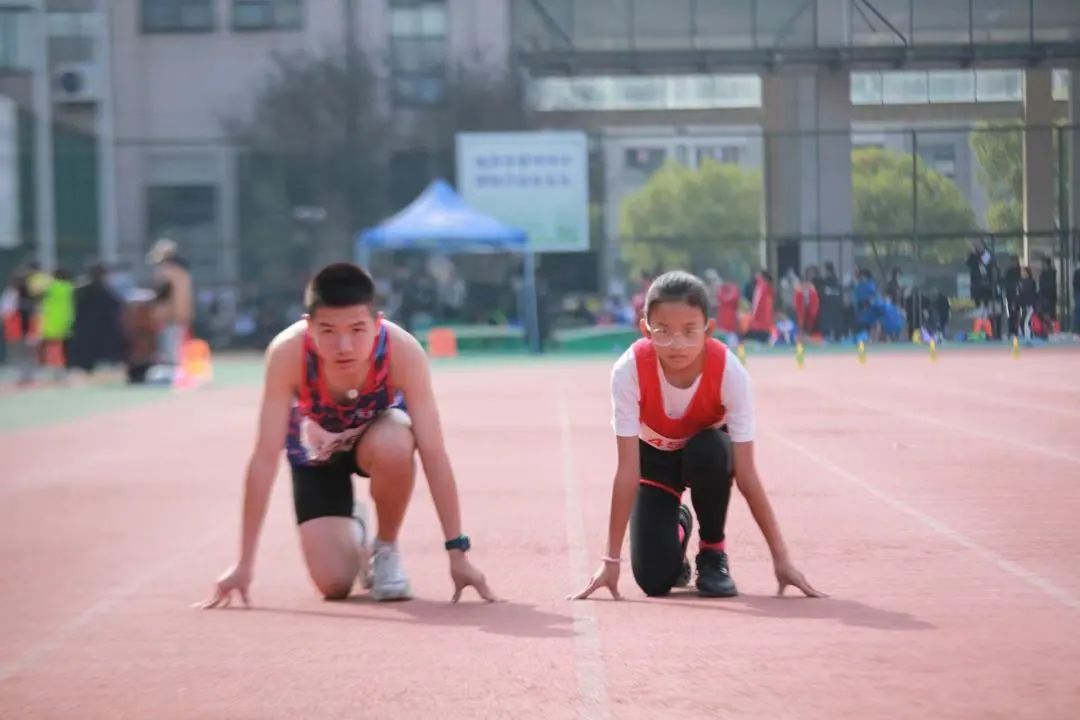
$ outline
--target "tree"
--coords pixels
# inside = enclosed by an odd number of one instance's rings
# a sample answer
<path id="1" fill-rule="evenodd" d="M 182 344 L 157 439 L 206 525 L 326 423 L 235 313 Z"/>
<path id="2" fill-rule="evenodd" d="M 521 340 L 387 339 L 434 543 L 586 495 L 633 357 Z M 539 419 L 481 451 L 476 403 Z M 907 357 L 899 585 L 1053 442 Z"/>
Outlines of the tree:
<path id="1" fill-rule="evenodd" d="M 913 196 L 913 159 L 910 154 L 893 152 L 877 148 L 859 148 L 852 153 L 853 198 L 854 202 L 853 230 L 858 235 L 893 235 L 910 233 L 915 228 L 913 200 L 917 201 L 918 231 L 924 234 L 964 234 L 976 229 L 974 214 L 969 204 L 955 184 L 942 174 L 929 168 L 919 158 L 914 161 L 917 196 Z"/>
<path id="2" fill-rule="evenodd" d="M 442 101 L 431 107 L 401 109 L 389 104 L 388 82 L 374 69 L 378 60 L 360 53 L 350 61 L 342 48 L 323 54 L 303 52 L 275 55 L 273 67 L 248 110 L 222 121 L 227 135 L 240 149 L 237 158 L 240 195 L 240 261 L 251 276 L 259 278 L 259 296 L 279 296 L 278 304 L 293 300 L 315 266 L 352 256 L 352 242 L 358 231 L 411 201 L 433 177 L 454 177 L 455 134 L 460 131 L 511 130 L 527 128 L 529 117 L 522 83 L 507 71 L 455 70 L 448 72 Z"/>
<path id="3" fill-rule="evenodd" d="M 378 110 L 378 83 L 368 61 L 362 55 L 349 73 L 344 50 L 321 55 L 304 52 L 274 55 L 272 70 L 256 95 L 252 109 L 241 117 L 225 117 L 222 122 L 227 135 L 240 149 L 237 157 L 240 197 L 240 261 L 260 282 L 262 294 L 295 295 L 311 269 L 328 261 L 351 257 L 352 237 L 365 223 L 377 220 L 385 208 L 385 155 L 390 123 Z M 354 133 L 349 133 L 349 107 L 355 107 Z"/>
<path id="4" fill-rule="evenodd" d="M 525 130 L 531 126 L 531 115 L 525 96 L 525 88 L 519 77 L 504 70 L 486 68 L 482 65 L 459 66 L 448 72 L 442 101 L 418 115 L 416 124 L 408 132 L 399 134 L 396 150 L 391 161 L 391 174 L 394 187 L 392 195 L 397 205 L 410 200 L 432 180 L 438 177 L 453 178 L 456 172 L 456 137 L 459 132 L 492 132 Z"/>
<path id="5" fill-rule="evenodd" d="M 623 256 L 636 273 L 674 268 L 717 267 L 728 277 L 744 276 L 756 264 L 759 250 L 761 191 L 761 173 L 707 159 L 697 171 L 670 161 L 652 176 L 646 185 L 625 200 L 620 215 Z"/>
<path id="6" fill-rule="evenodd" d="M 1023 141 L 1021 123 L 1017 122 L 1002 124 L 984 124 L 970 135 L 969 142 L 978 161 L 977 179 L 987 194 L 990 203 L 985 220 L 988 228 L 995 232 L 1020 232 L 1023 227 L 1022 199 L 1023 195 Z"/>
<path id="7" fill-rule="evenodd" d="M 894 263 L 893 258 L 913 255 L 914 248 L 908 240 L 894 239 L 887 242 L 873 237 L 907 235 L 917 230 L 919 234 L 936 236 L 933 241 L 925 240 L 920 243 L 920 258 L 934 259 L 941 263 L 954 262 L 965 256 L 968 250 L 964 235 L 976 229 L 975 216 L 969 204 L 955 184 L 945 176 L 929 168 L 919 159 L 914 159 L 910 154 L 869 147 L 854 150 L 852 154 L 853 200 L 853 232 L 862 239 L 870 241 L 872 251 L 877 259 L 879 273 L 884 274 Z M 916 201 L 918 218 L 917 228 L 915 223 Z M 913 169 L 918 182 L 912 183 Z M 955 238 L 940 238 L 955 233 Z"/>

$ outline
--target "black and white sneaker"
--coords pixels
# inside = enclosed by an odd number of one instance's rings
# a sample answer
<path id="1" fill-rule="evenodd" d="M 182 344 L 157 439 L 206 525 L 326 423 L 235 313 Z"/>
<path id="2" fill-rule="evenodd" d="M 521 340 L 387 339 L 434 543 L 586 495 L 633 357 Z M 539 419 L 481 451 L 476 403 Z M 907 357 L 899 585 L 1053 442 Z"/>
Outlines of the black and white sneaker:
<path id="1" fill-rule="evenodd" d="M 725 552 L 717 550 L 705 550 L 698 553 L 696 558 L 697 572 L 696 587 L 701 595 L 709 597 L 734 597 L 738 595 L 736 585 L 730 575 L 727 556 Z"/>

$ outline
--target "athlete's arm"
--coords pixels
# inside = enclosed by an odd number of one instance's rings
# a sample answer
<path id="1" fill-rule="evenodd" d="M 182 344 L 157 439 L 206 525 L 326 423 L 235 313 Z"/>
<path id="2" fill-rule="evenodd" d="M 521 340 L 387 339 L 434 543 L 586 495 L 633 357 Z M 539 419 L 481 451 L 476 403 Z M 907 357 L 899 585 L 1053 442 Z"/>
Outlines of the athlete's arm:
<path id="1" fill-rule="evenodd" d="M 200 606 L 206 608 L 227 607 L 235 590 L 239 593 L 245 605 L 249 605 L 248 589 L 251 582 L 258 537 L 263 523 L 273 482 L 275 478 L 288 427 L 288 417 L 293 397 L 293 384 L 298 372 L 297 364 L 292 356 L 296 354 L 295 344 L 280 336 L 269 347 L 266 354 L 266 368 L 256 441 L 247 466 L 244 485 L 240 556 L 238 561 L 219 578 L 213 597 Z"/>
<path id="2" fill-rule="evenodd" d="M 639 441 L 637 437 L 616 437 L 617 453 L 617 465 L 613 483 L 609 522 L 608 539 L 606 553 L 609 558 L 618 558 L 621 552 L 627 527 L 636 495 L 640 477 L 640 458 Z"/>
<path id="3" fill-rule="evenodd" d="M 609 520 L 608 538 L 605 554 L 599 567 L 582 590 L 567 597 L 574 600 L 587 598 L 601 587 L 607 588 L 615 600 L 622 599 L 618 585 L 622 560 L 620 556 L 629 519 L 632 512 L 640 477 L 640 454 L 638 437 L 616 436 L 617 466 L 613 483 Z"/>
<path id="4" fill-rule="evenodd" d="M 455 539 L 463 533 L 458 492 L 442 431 L 440 418 L 433 390 L 427 356 L 419 342 L 404 330 L 391 325 L 393 343 L 390 362 L 390 380 L 392 385 L 403 392 L 416 444 L 432 498 L 446 540 Z M 483 574 L 472 565 L 463 551 L 451 550 L 449 554 L 455 589 L 453 601 L 457 601 L 465 587 L 473 586 L 485 600 L 494 601 L 496 597 L 489 588 Z"/>
<path id="5" fill-rule="evenodd" d="M 243 511 L 240 563 L 249 567 L 254 563 L 257 540 L 265 515 L 271 490 L 277 471 L 287 432 L 297 368 L 290 354 L 295 354 L 295 347 L 289 342 L 272 345 L 267 352 L 267 363 L 255 445 L 246 469 Z"/>
<path id="6" fill-rule="evenodd" d="M 736 483 L 766 541 L 772 557 L 781 595 L 789 584 L 797 587 L 809 596 L 820 597 L 824 595 L 813 589 L 791 562 L 789 552 L 756 466 L 754 448 L 755 420 L 749 376 L 744 368 L 729 350 L 722 387 L 722 396 L 727 410 L 725 419 L 732 442 L 733 465 Z"/>
<path id="7" fill-rule="evenodd" d="M 606 587 L 615 599 L 622 599 L 618 589 L 622 549 L 640 478 L 640 449 L 638 436 L 640 425 L 638 402 L 639 392 L 633 365 L 633 355 L 621 358 L 613 370 L 611 381 L 613 416 L 613 424 L 616 435 L 617 465 L 613 482 L 609 521 L 608 538 L 604 557 L 599 568 L 582 591 L 572 595 L 568 599 L 585 599 L 601 587 Z"/>
<path id="8" fill-rule="evenodd" d="M 758 473 L 755 462 L 753 441 L 746 442 L 732 442 L 734 466 L 738 488 L 746 500 L 752 514 L 766 541 L 775 564 L 789 561 L 789 554 L 778 523 Z"/>
<path id="9" fill-rule="evenodd" d="M 402 332 L 394 334 L 391 356 L 391 382 L 404 393 L 408 414 L 412 422 L 414 437 L 438 517 L 447 540 L 458 537 L 461 533 L 460 508 L 456 484 L 444 440 L 438 408 L 435 400 L 427 357 L 421 345 L 409 334 Z"/>

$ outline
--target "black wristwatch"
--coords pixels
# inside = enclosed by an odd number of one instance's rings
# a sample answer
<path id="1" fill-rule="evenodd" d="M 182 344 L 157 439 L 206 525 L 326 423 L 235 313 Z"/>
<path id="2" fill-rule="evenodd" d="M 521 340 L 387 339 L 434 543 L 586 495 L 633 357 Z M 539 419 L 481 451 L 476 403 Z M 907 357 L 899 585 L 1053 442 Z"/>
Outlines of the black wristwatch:
<path id="1" fill-rule="evenodd" d="M 472 546 L 468 537 L 464 535 L 459 535 L 459 536 L 451 540 L 445 542 L 444 546 L 447 551 L 458 550 L 465 552 L 469 551 Z"/>

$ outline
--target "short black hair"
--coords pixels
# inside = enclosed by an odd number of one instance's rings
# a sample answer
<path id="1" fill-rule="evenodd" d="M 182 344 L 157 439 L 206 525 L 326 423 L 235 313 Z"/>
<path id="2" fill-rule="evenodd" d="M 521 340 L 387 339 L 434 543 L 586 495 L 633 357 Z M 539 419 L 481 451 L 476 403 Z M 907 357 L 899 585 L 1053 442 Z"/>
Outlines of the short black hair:
<path id="1" fill-rule="evenodd" d="M 342 308 L 358 305 L 373 305 L 375 298 L 374 282 L 367 270 L 353 263 L 342 262 L 328 265 L 319 271 L 309 283 L 304 293 L 304 303 L 306 312 L 311 315 L 320 307 Z"/>
<path id="2" fill-rule="evenodd" d="M 647 320 L 656 305 L 667 302 L 681 302 L 701 310 L 707 321 L 709 314 L 708 294 L 704 282 L 696 276 L 684 271 L 671 271 L 661 275 L 651 283 L 646 296 L 644 312 Z"/>

